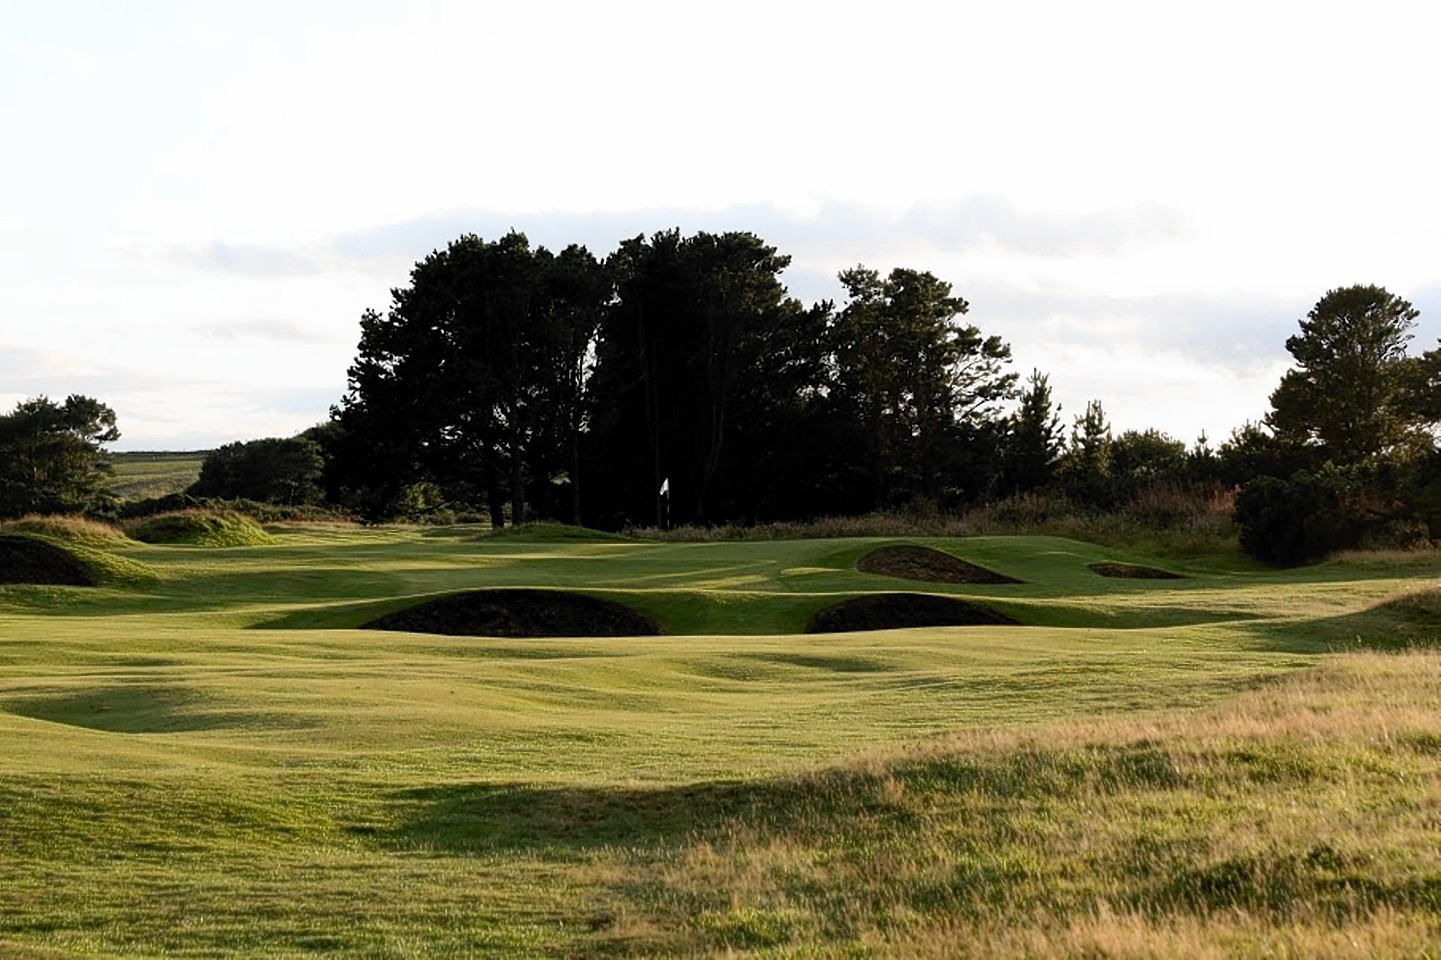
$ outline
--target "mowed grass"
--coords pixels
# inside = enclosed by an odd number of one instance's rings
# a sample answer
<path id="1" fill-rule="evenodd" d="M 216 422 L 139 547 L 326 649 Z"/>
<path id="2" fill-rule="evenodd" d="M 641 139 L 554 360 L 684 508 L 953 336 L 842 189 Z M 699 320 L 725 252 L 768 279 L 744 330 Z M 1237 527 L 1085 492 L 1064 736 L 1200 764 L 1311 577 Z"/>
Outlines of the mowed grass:
<path id="1" fill-rule="evenodd" d="M 272 528 L 277 543 L 246 548 L 128 545 L 118 554 L 154 575 L 125 587 L 0 587 L 0 955 L 533 956 L 615 955 L 988 956 L 1420 955 L 1441 945 L 1441 668 L 1436 560 L 1424 555 L 1361 557 L 1287 573 L 1195 561 L 1177 581 L 1104 580 L 1085 568 L 1097 560 L 1150 561 L 1071 540 L 1015 537 L 918 540 L 1028 582 L 1009 586 L 929 586 L 856 572 L 855 559 L 888 539 L 677 544 L 520 537 L 477 539 L 467 529 Z M 361 631 L 361 622 L 417 599 L 486 585 L 573 588 L 633 604 L 669 631 L 653 638 L 507 640 Z M 818 608 L 868 591 L 922 589 L 991 603 L 1030 625 L 808 636 L 797 633 Z"/>
<path id="2" fill-rule="evenodd" d="M 109 456 L 112 472 L 108 486 L 121 499 L 139 499 L 164 496 L 182 492 L 197 480 L 205 456 L 204 452 L 141 452 L 137 453 L 114 453 Z"/>

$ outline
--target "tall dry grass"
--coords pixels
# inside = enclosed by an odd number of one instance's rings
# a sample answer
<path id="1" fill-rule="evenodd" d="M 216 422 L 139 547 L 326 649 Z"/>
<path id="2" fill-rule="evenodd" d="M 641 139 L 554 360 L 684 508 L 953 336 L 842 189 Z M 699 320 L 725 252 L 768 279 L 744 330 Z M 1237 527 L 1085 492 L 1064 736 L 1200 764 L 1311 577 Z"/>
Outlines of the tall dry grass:
<path id="1" fill-rule="evenodd" d="M 119 527 L 79 515 L 46 515 L 30 514 L 19 518 L 0 523 L 0 532 L 11 533 L 28 533 L 93 547 L 107 547 L 124 545 L 130 540 Z"/>
<path id="2" fill-rule="evenodd" d="M 615 852 L 595 865 L 595 877 L 622 898 L 608 936 L 620 954 L 1042 957 L 1232 957 L 1427 956 L 1441 947 L 1441 652 L 1346 654 L 1302 674 L 1265 684 L 1197 715 L 1080 722 L 1039 728 L 970 731 L 850 765 L 762 786 L 738 812 L 666 851 Z"/>
<path id="3" fill-rule="evenodd" d="M 1193 490 L 1171 487 L 1156 487 L 1145 490 L 1118 508 L 1104 511 L 1081 506 L 1057 494 L 1022 494 L 953 513 L 926 511 L 890 511 L 864 515 L 750 525 L 684 526 L 666 530 L 650 527 L 628 529 L 625 534 L 642 539 L 685 542 L 863 537 L 952 537 L 1022 535 L 1060 536 L 1118 547 L 1143 548 L 1161 554 L 1182 556 L 1236 549 L 1237 531 L 1232 518 L 1234 492 L 1227 490 Z"/>

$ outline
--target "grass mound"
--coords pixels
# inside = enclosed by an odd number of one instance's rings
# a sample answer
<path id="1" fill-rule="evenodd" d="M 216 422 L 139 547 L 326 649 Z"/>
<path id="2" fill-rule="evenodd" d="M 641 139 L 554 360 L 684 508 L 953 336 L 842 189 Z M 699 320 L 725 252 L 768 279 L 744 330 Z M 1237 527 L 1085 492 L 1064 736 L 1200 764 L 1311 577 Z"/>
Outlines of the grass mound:
<path id="1" fill-rule="evenodd" d="M 89 566 L 67 549 L 39 538 L 23 535 L 0 535 L 0 584 L 95 586 L 99 580 Z"/>
<path id="2" fill-rule="evenodd" d="M 140 520 L 128 529 L 132 537 L 145 543 L 171 545 L 191 545 L 213 547 L 230 547 L 264 545 L 275 542 L 256 521 L 245 515 L 228 511 L 186 510 L 160 514 Z"/>
<path id="3" fill-rule="evenodd" d="M 835 633 L 938 626 L 1017 625 L 1019 621 L 994 609 L 962 599 L 921 594 L 892 593 L 868 595 L 841 602 L 816 613 L 807 626 L 807 633 Z"/>
<path id="4" fill-rule="evenodd" d="M 659 625 L 649 617 L 618 603 L 581 594 L 562 591 L 527 589 L 496 589 L 452 595 L 389 614 L 363 624 L 361 628 L 461 636 L 534 637 L 607 637 L 657 635 L 661 633 Z"/>
<path id="5" fill-rule="evenodd" d="M 1433 649 L 1441 646 L 1441 588 L 1431 587 L 1399 594 L 1366 609 L 1328 622 L 1325 627 L 1336 639 L 1336 648 L 1345 650 L 1362 649 L 1385 650 Z"/>
<path id="6" fill-rule="evenodd" d="M 1184 579 L 1183 575 L 1157 568 L 1136 564 L 1121 562 L 1097 562 L 1089 565 L 1089 569 L 1102 577 L 1124 579 L 1161 580 Z"/>
<path id="7" fill-rule="evenodd" d="M 0 532 L 33 534 L 56 540 L 101 548 L 122 546 L 130 541 L 125 533 L 115 526 L 80 516 L 54 515 L 37 515 L 33 514 L 0 524 Z"/>
<path id="8" fill-rule="evenodd" d="M 913 545 L 896 545 L 879 548 L 868 553 L 857 562 L 857 569 L 862 572 L 918 581 L 961 584 L 1015 584 L 1021 581 L 977 565 L 948 553 L 928 547 Z"/>

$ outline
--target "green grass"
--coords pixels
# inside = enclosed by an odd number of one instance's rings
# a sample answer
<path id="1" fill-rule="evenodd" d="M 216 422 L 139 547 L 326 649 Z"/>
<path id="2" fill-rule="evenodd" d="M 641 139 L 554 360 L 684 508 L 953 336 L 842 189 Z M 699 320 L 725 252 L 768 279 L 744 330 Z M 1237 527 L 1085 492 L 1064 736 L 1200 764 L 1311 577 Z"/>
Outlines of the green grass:
<path id="1" fill-rule="evenodd" d="M 123 500 L 154 498 L 182 492 L 198 479 L 206 451 L 186 452 L 133 452 L 111 453 L 109 457 L 113 472 L 108 485 L 113 492 Z"/>
<path id="2" fill-rule="evenodd" d="M 887 538 L 695 543 L 596 541 L 562 529 L 476 540 L 472 530 L 278 525 L 268 545 L 205 549 L 133 543 L 109 554 L 152 573 L 148 580 L 86 588 L 4 586 L 0 599 L 0 956 L 140 955 L 411 956 L 897 955 L 1128 956 L 1420 955 L 1441 949 L 1441 860 L 1436 821 L 1441 754 L 1438 561 L 1426 555 L 1358 556 L 1294 571 L 1260 571 L 1225 555 L 1167 562 L 1185 581 L 1112 580 L 1094 575 L 1086 564 L 1154 558 L 1054 537 L 912 538 L 1028 582 L 920 588 L 990 603 L 1030 625 L 797 636 L 810 613 L 840 598 L 919 585 L 855 571 L 855 559 Z M 365 619 L 423 597 L 490 585 L 577 589 L 630 603 L 657 618 L 669 635 L 649 638 L 507 640 L 358 631 Z"/>
<path id="3" fill-rule="evenodd" d="M 205 508 L 161 513 L 133 521 L 127 525 L 127 531 L 133 539 L 152 544 L 227 547 L 257 546 L 272 543 L 272 539 L 255 520 L 238 512 Z"/>

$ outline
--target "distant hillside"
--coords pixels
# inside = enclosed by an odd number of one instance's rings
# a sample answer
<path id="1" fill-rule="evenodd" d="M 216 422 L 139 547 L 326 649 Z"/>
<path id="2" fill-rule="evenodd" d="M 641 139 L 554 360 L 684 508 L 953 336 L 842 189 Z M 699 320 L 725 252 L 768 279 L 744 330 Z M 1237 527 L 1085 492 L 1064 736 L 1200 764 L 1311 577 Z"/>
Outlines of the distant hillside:
<path id="1" fill-rule="evenodd" d="M 198 479 L 202 462 L 210 451 L 136 451 L 111 453 L 110 458 L 114 471 L 109 487 L 123 500 L 130 500 L 162 496 L 183 491 Z"/>

